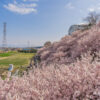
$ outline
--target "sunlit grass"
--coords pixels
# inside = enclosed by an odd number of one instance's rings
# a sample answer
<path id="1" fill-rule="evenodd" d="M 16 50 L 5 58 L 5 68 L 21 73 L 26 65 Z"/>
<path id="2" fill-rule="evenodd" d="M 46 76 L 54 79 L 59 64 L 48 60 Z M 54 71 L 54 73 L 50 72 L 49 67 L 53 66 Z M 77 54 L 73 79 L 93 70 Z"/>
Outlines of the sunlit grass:
<path id="1" fill-rule="evenodd" d="M 7 57 L 12 55 L 16 53 L 16 52 L 9 51 L 11 52 L 1 53 L 0 52 L 0 57 Z"/>
<path id="2" fill-rule="evenodd" d="M 34 53 L 25 53 L 11 52 L 7 52 L 9 53 L 4 53 L 0 54 L 0 74 L 4 73 L 6 70 L 7 72 L 7 70 L 9 66 L 9 64 L 13 64 L 14 66 L 14 70 L 13 71 L 14 73 L 17 69 L 21 71 L 25 70 L 26 68 L 29 64 L 30 60 L 34 55 Z M 22 66 L 24 67 L 21 67 Z"/>

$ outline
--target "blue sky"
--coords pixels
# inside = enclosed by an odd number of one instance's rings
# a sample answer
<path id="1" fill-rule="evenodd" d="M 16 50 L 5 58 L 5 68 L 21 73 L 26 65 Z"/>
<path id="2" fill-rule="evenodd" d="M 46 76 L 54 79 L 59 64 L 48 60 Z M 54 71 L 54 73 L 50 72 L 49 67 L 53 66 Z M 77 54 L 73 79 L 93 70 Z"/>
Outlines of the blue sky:
<path id="1" fill-rule="evenodd" d="M 0 0 L 0 44 L 2 44 L 3 30 L 3 22 L 7 22 L 7 41 L 9 45 L 18 46 L 26 46 L 28 45 L 28 41 L 30 42 L 30 46 L 37 46 L 42 45 L 46 42 L 44 41 L 51 41 L 51 42 L 60 40 L 63 36 L 67 35 L 68 28 L 71 26 L 69 25 L 83 23 L 82 19 L 87 16 L 88 13 L 92 11 L 100 12 L 100 0 Z"/>

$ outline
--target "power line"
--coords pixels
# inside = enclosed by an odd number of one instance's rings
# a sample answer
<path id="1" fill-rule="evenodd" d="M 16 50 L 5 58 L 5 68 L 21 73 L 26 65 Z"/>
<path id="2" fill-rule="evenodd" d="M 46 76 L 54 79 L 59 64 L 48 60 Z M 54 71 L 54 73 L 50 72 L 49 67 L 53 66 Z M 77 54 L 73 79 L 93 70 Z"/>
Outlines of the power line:
<path id="1" fill-rule="evenodd" d="M 28 46 L 29 48 L 30 46 L 30 41 L 27 42 Z"/>

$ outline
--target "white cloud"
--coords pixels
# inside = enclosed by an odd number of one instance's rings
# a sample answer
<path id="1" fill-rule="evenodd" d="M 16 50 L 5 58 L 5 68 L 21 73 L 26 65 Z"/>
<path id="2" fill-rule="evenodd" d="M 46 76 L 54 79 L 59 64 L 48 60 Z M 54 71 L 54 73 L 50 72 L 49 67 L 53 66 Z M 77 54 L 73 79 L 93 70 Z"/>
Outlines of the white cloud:
<path id="1" fill-rule="evenodd" d="M 37 12 L 36 6 L 37 7 L 37 4 L 36 3 L 30 3 L 30 4 L 20 3 L 19 5 L 16 1 L 16 0 L 14 0 L 14 3 L 8 3 L 7 5 L 4 5 L 4 8 L 6 8 L 7 10 L 12 11 L 12 12 L 19 13 L 19 14 L 23 14 L 24 15 L 24 14 L 35 13 Z M 33 0 L 26 0 L 26 1 L 33 1 Z M 35 1 L 35 0 L 34 1 Z"/>
<path id="2" fill-rule="evenodd" d="M 89 12 L 92 12 L 97 11 L 95 12 L 99 11 L 100 11 L 100 4 L 93 6 L 89 8 L 88 9 Z"/>
<path id="3" fill-rule="evenodd" d="M 95 8 L 88 8 L 89 13 L 90 12 L 94 12 L 95 10 Z"/>
<path id="4" fill-rule="evenodd" d="M 71 2 L 69 3 L 64 7 L 70 9 L 74 9 L 75 8 Z"/>
<path id="5" fill-rule="evenodd" d="M 24 8 L 29 8 L 33 7 L 33 8 L 37 7 L 37 4 L 36 3 L 33 3 L 29 4 L 20 4 L 19 7 Z"/>

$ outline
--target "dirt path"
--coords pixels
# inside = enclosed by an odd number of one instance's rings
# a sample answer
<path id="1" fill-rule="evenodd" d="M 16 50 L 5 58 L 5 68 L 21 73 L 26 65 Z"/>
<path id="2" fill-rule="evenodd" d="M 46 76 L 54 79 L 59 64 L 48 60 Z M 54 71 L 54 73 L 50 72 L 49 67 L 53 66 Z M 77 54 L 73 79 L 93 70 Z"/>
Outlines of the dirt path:
<path id="1" fill-rule="evenodd" d="M 3 60 L 9 58 L 7 57 L 1 57 L 0 60 Z"/>

